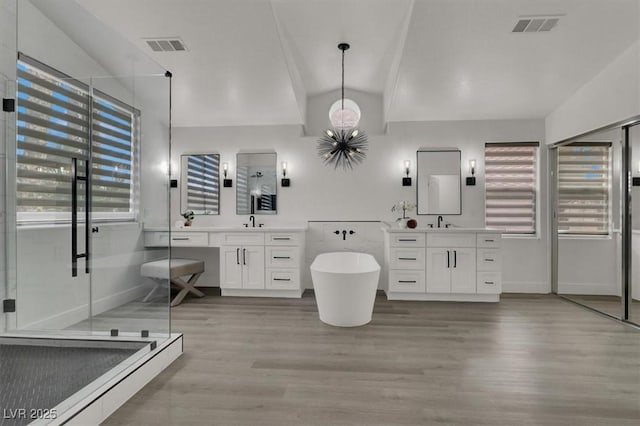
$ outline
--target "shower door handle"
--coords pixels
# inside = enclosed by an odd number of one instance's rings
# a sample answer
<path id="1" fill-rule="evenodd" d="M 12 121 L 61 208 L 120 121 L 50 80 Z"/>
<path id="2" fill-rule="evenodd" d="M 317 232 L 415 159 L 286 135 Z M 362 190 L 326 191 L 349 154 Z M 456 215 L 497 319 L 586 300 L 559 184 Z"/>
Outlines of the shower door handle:
<path id="1" fill-rule="evenodd" d="M 90 184 L 89 160 L 85 160 L 85 176 L 78 176 L 78 159 L 74 156 L 72 159 L 71 176 L 72 178 L 71 187 L 72 202 L 71 215 L 72 261 L 72 277 L 77 277 L 77 263 L 78 259 L 85 258 L 85 273 L 90 273 L 90 268 L 89 264 L 90 258 L 90 231 L 89 227 L 90 199 L 91 195 Z M 77 200 L 78 196 L 77 192 L 78 181 L 85 181 L 85 253 L 78 253 L 77 240 Z"/>

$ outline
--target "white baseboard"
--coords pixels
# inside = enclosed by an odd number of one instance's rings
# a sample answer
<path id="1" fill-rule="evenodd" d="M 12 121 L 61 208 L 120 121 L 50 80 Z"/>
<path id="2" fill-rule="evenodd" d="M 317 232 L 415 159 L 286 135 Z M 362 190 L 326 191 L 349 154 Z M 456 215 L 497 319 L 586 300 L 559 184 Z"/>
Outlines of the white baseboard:
<path id="1" fill-rule="evenodd" d="M 18 325 L 19 330 L 62 330 L 72 325 L 87 319 L 88 317 L 88 304 L 84 304 L 79 306 L 57 314 L 32 322 L 26 325 Z"/>
<path id="2" fill-rule="evenodd" d="M 221 288 L 221 296 L 244 297 L 253 297 L 296 298 L 301 298 L 302 294 L 304 290 L 278 290 L 242 289 L 229 289 Z"/>
<path id="3" fill-rule="evenodd" d="M 558 285 L 558 294 L 589 295 L 601 295 L 620 296 L 620 289 L 612 283 L 574 283 L 560 282 Z"/>
<path id="4" fill-rule="evenodd" d="M 499 302 L 500 296 L 499 294 L 455 294 L 445 293 L 441 294 L 421 293 L 386 292 L 388 300 L 422 301 L 442 301 L 465 302 Z"/>
<path id="5" fill-rule="evenodd" d="M 503 281 L 502 285 L 502 289 L 503 293 L 518 293 L 541 294 L 547 294 L 551 293 L 551 286 L 549 282 L 525 282 L 507 281 Z"/>
<path id="6" fill-rule="evenodd" d="M 152 287 L 147 285 L 139 285 L 133 288 L 96 300 L 93 304 L 93 314 L 97 315 L 125 304 L 137 299 L 144 297 L 150 291 Z"/>
<path id="7" fill-rule="evenodd" d="M 19 329 L 40 330 L 61 330 L 85 320 L 88 318 L 88 304 L 83 304 L 74 308 L 30 323 L 24 326 L 20 326 Z M 93 305 L 93 314 L 96 315 L 117 307 L 142 297 L 150 290 L 150 286 L 140 285 L 133 288 L 96 300 Z"/>

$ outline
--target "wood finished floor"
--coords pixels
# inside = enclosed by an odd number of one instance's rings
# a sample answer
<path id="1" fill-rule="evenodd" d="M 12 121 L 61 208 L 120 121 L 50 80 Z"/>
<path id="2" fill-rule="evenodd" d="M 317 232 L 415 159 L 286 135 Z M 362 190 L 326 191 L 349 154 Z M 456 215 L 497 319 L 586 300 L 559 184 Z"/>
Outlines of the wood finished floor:
<path id="1" fill-rule="evenodd" d="M 173 330 L 185 333 L 184 354 L 108 419 L 106 425 L 507 425 L 640 425 L 640 333 L 554 296 L 504 296 L 499 304 L 473 304 L 430 302 L 390 302 L 379 296 L 376 302 L 373 320 L 368 326 L 351 329 L 334 328 L 319 322 L 312 293 L 299 300 L 243 298 L 222 298 L 210 293 L 203 299 L 190 298 L 172 310 Z"/>

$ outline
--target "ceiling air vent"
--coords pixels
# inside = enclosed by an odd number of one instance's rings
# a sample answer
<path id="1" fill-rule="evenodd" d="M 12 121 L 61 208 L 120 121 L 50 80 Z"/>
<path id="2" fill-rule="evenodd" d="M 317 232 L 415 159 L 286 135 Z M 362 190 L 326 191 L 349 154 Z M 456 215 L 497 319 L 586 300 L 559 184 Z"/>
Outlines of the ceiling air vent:
<path id="1" fill-rule="evenodd" d="M 185 51 L 187 50 L 184 43 L 180 38 L 176 37 L 168 37 L 166 38 L 154 38 L 144 39 L 148 46 L 155 52 L 168 52 Z"/>
<path id="2" fill-rule="evenodd" d="M 519 33 L 550 32 L 558 23 L 561 15 L 554 15 L 552 16 L 534 16 L 520 17 L 513 29 L 512 32 Z"/>

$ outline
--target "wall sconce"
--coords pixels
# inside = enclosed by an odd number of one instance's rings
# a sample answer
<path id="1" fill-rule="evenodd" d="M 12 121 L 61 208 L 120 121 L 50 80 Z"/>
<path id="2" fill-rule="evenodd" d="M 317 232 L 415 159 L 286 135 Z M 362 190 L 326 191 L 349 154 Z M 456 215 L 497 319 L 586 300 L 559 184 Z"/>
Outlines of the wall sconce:
<path id="1" fill-rule="evenodd" d="M 632 186 L 640 186 L 640 177 L 632 177 Z M 638 162 L 638 164 L 637 173 L 640 174 L 640 162 Z"/>
<path id="2" fill-rule="evenodd" d="M 224 177 L 223 182 L 223 187 L 232 187 L 232 179 L 229 179 L 227 178 L 229 166 L 228 162 L 224 162 L 222 165 L 223 169 L 223 173 Z"/>
<path id="3" fill-rule="evenodd" d="M 284 187 L 289 187 L 290 185 L 290 179 L 286 177 L 287 173 L 287 162 L 282 162 L 281 164 L 282 170 L 282 174 L 283 178 L 281 180 L 281 186 Z"/>
<path id="4" fill-rule="evenodd" d="M 475 186 L 476 184 L 475 171 L 476 165 L 476 161 L 475 159 L 471 159 L 470 161 L 469 159 L 469 167 L 471 175 L 471 176 L 466 178 L 466 185 L 469 186 Z"/>
<path id="5" fill-rule="evenodd" d="M 405 160 L 404 163 L 404 167 L 406 175 L 407 176 L 402 178 L 402 186 L 412 186 L 412 180 L 410 176 L 409 178 L 411 162 L 410 160 Z"/>

